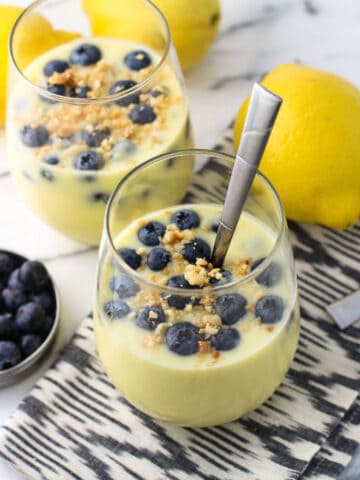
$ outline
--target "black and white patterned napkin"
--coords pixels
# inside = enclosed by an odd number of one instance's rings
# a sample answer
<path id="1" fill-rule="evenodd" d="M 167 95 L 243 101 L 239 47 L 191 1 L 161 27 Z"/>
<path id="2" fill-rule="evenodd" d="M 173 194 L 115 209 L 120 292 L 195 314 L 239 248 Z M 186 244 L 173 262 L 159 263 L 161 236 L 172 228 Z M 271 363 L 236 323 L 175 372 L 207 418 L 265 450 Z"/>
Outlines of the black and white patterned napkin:
<path id="1" fill-rule="evenodd" d="M 22 402 L 0 432 L 0 454 L 28 479 L 41 480 L 258 480 L 335 479 L 354 454 L 360 435 L 359 367 L 360 353 L 360 325 L 354 325 L 343 331 L 339 330 L 325 312 L 325 306 L 360 287 L 360 223 L 345 231 L 336 231 L 324 227 L 290 222 L 290 235 L 295 255 L 302 311 L 301 336 L 296 356 L 291 369 L 280 387 L 265 404 L 243 419 L 213 428 L 182 428 L 153 420 L 132 407 L 114 388 L 104 373 L 96 354 L 91 318 L 86 318 L 78 331 L 56 362 Z M 217 175 L 210 162 L 200 174 L 199 181 L 203 189 L 207 175 Z M 230 129 L 216 149 L 231 151 L 232 141 Z"/>

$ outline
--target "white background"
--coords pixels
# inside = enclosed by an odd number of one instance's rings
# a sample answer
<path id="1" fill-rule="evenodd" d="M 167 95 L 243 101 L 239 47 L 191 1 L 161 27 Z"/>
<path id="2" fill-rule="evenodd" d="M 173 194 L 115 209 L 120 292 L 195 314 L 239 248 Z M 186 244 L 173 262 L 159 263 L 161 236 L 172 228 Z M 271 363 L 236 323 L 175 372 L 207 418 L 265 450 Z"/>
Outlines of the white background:
<path id="1" fill-rule="evenodd" d="M 252 81 L 260 75 L 281 63 L 297 61 L 338 73 L 359 86 L 360 82 L 360 2 L 356 0 L 278 0 L 222 0 L 223 10 L 221 33 L 212 49 L 202 63 L 187 73 L 185 79 L 190 101 L 191 113 L 198 147 L 211 147 L 220 137 L 224 129 L 235 115 L 241 103 L 250 89 Z M 0 391 L 0 425 L 13 413 L 18 403 L 42 374 L 70 336 L 83 317 L 91 310 L 97 251 L 67 240 L 41 223 L 24 204 L 16 192 L 10 178 L 6 175 L 7 167 L 3 144 L 2 134 L 0 128 L 0 248 L 9 248 L 30 257 L 44 259 L 59 288 L 62 302 L 61 329 L 53 353 L 40 368 L 23 382 Z M 0 480 L 20 480 L 19 476 L 0 460 Z M 0 4 L 28 5 L 28 1 L 10 0 L 4 2 L 0 0 Z"/>

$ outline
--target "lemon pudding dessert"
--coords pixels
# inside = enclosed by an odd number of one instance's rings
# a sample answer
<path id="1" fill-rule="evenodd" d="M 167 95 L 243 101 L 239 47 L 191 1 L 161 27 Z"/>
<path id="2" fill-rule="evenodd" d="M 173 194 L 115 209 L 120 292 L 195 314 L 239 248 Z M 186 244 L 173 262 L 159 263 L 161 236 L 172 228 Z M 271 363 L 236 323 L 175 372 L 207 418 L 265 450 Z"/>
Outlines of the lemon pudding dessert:
<path id="1" fill-rule="evenodd" d="M 233 420 L 254 409 L 268 398 L 281 382 L 291 363 L 297 344 L 299 329 L 299 312 L 293 274 L 289 265 L 286 249 L 276 248 L 276 235 L 267 225 L 248 212 L 243 212 L 223 267 L 215 269 L 210 258 L 222 206 L 208 203 L 176 206 L 148 213 L 133 221 L 112 240 L 117 253 L 108 250 L 101 259 L 98 275 L 98 291 L 94 319 L 97 348 L 105 370 L 114 384 L 127 399 L 141 410 L 156 418 L 183 425 L 207 426 Z"/>
<path id="2" fill-rule="evenodd" d="M 63 233 L 77 240 L 93 244 L 99 242 L 106 202 L 115 185 L 132 168 L 147 159 L 161 153 L 192 146 L 192 137 L 187 105 L 180 82 L 172 69 L 165 63 L 160 70 L 161 59 L 158 53 L 145 46 L 128 40 L 95 37 L 74 40 L 53 49 L 40 56 L 24 70 L 24 76 L 30 83 L 44 88 L 40 93 L 21 81 L 14 87 L 9 103 L 7 141 L 12 173 L 16 183 L 29 205 L 48 223 Z M 170 163 L 158 174 L 174 181 L 174 190 L 179 172 Z M 153 194 L 150 182 L 140 193 L 144 199 Z"/>

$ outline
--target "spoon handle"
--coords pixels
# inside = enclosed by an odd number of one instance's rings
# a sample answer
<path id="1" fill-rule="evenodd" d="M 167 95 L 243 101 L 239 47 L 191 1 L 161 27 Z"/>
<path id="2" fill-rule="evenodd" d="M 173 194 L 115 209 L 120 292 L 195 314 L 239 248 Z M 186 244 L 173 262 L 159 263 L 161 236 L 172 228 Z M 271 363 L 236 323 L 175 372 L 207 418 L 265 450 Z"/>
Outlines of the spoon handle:
<path id="1" fill-rule="evenodd" d="M 221 267 L 223 263 L 245 202 L 272 129 L 280 107 L 282 102 L 282 99 L 257 83 L 254 83 L 244 127 L 234 165 L 227 190 L 222 214 L 212 255 L 212 263 L 217 267 Z"/>

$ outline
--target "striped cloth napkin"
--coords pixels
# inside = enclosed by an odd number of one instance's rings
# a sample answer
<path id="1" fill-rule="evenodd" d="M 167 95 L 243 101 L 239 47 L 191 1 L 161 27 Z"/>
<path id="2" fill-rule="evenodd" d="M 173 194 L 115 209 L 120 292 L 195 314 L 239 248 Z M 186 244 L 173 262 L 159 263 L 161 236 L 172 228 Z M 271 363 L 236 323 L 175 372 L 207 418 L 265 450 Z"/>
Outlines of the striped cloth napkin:
<path id="1" fill-rule="evenodd" d="M 360 436 L 359 364 L 360 325 L 354 325 L 343 331 L 339 330 L 325 312 L 325 306 L 359 288 L 360 236 L 360 223 L 345 231 L 337 231 L 316 225 L 290 223 L 290 235 L 296 261 L 302 310 L 301 337 L 295 360 L 283 383 L 266 403 L 248 416 L 232 423 L 212 428 L 181 428 L 151 419 L 134 408 L 116 391 L 104 373 L 96 354 L 91 317 L 86 318 L 78 331 L 56 362 L 22 402 L 0 432 L 0 454 L 28 479 L 41 480 L 257 480 L 336 479 L 354 453 Z M 207 175 L 217 175 L 210 162 L 199 174 L 199 184 L 204 189 Z M 230 129 L 215 150 L 232 151 Z"/>

